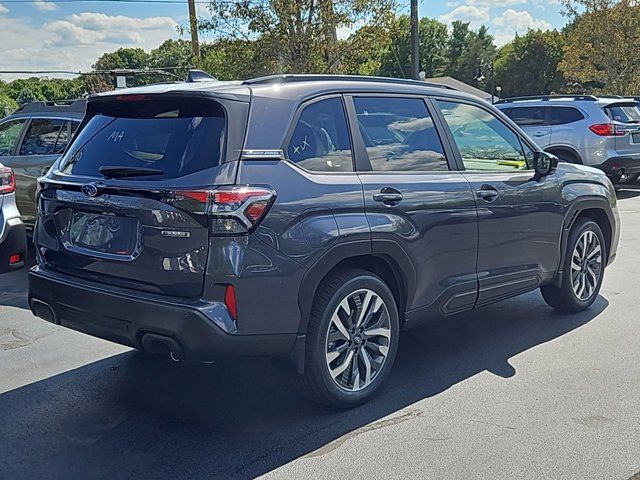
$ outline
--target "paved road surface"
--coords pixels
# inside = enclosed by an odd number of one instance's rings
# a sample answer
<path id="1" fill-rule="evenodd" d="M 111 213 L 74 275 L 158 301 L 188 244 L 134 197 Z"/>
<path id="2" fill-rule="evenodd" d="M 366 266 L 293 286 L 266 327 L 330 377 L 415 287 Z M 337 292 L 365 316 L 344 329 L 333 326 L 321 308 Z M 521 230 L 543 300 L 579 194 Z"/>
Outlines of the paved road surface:
<path id="1" fill-rule="evenodd" d="M 23 272 L 0 277 L 0 479 L 243 478 L 264 475 L 270 478 L 495 478 L 629 479 L 640 470 L 640 187 L 619 192 L 623 229 L 618 261 L 607 272 L 602 294 L 589 312 L 565 317 L 550 310 L 536 292 L 404 334 L 391 380 L 380 396 L 367 405 L 348 411 L 333 411 L 308 403 L 290 389 L 285 373 L 260 360 L 230 360 L 207 365 L 186 365 L 147 356 L 34 319 L 25 307 L 26 276 Z"/>

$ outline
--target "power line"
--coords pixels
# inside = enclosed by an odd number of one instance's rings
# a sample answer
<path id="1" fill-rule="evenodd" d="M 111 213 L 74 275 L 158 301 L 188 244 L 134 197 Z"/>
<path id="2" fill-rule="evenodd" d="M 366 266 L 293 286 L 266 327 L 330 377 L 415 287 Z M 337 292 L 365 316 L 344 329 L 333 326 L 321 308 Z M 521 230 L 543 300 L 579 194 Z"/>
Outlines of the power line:
<path id="1" fill-rule="evenodd" d="M 104 2 L 117 3 L 133 3 L 142 4 L 146 3 L 153 4 L 176 4 L 185 5 L 185 0 L 47 0 L 47 3 L 61 4 L 68 3 L 100 3 Z M 2 0 L 2 4 L 31 4 L 40 3 L 44 0 Z M 211 0 L 194 0 L 194 3 L 201 4 L 210 4 Z M 218 3 L 222 3 L 235 5 L 241 2 L 235 1 L 223 1 Z"/>

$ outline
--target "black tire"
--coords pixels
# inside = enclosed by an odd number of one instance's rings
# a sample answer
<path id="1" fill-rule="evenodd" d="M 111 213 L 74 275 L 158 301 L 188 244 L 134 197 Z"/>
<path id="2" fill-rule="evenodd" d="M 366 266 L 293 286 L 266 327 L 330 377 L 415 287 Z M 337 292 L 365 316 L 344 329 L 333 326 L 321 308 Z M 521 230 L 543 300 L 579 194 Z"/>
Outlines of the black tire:
<path id="1" fill-rule="evenodd" d="M 601 229 L 597 223 L 587 218 L 579 218 L 569 234 L 563 266 L 563 277 L 561 286 L 547 285 L 541 287 L 543 298 L 548 305 L 560 311 L 567 312 L 580 312 L 590 307 L 597 297 L 602 284 L 607 258 L 606 243 Z M 597 238 L 600 248 L 600 267 L 592 293 L 586 298 L 580 298 L 574 287 L 574 273 L 572 269 L 572 263 L 577 244 L 586 232 L 592 232 Z M 580 272 L 575 275 L 582 275 Z"/>
<path id="2" fill-rule="evenodd" d="M 359 405 L 369 400 L 378 390 L 389 374 L 396 356 L 399 330 L 399 316 L 394 296 L 388 286 L 375 274 L 361 269 L 349 268 L 337 272 L 323 281 L 318 290 L 312 309 L 307 330 L 306 341 L 304 375 L 297 375 L 298 385 L 306 396 L 316 402 L 334 407 L 347 408 Z M 370 375 L 370 383 L 362 382 L 364 386 L 359 390 L 351 391 L 338 383 L 345 377 L 353 379 L 360 385 L 360 377 L 349 368 L 335 380 L 330 373 L 331 363 L 328 359 L 328 349 L 335 345 L 328 340 L 337 334 L 337 326 L 331 321 L 334 314 L 344 302 L 351 306 L 365 305 L 362 325 L 369 324 L 373 332 L 379 324 L 390 331 L 389 338 L 378 336 L 368 337 L 363 334 L 363 344 L 355 345 L 357 339 L 353 337 L 351 343 L 344 341 L 349 347 L 334 360 L 339 366 L 344 365 L 343 360 L 352 349 L 357 369 L 365 368 L 362 356 L 367 356 L 369 363 L 368 371 L 372 373 L 372 365 L 377 367 L 378 363 L 370 363 L 374 358 L 366 349 L 378 346 L 371 343 L 386 343 L 388 351 L 378 370 Z M 373 292 L 378 298 L 374 303 L 368 295 L 367 291 Z M 356 307 L 352 316 L 358 316 L 359 312 Z M 380 312 L 386 306 L 387 316 Z M 348 300 L 353 295 L 357 296 L 358 302 L 354 299 Z M 351 323 L 351 316 L 346 320 Z M 376 306 L 378 311 L 372 312 Z M 373 303 L 373 307 L 366 308 Z"/>

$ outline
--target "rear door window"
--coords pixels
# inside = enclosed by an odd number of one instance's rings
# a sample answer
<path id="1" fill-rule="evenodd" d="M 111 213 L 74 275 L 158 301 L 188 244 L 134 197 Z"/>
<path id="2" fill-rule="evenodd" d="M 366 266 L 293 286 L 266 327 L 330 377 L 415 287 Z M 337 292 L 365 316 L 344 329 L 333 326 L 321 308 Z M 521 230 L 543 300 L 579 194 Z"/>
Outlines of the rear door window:
<path id="1" fill-rule="evenodd" d="M 359 127 L 373 171 L 445 171 L 449 169 L 442 144 L 424 100 L 417 98 L 383 97 L 355 97 L 354 102 Z"/>
<path id="2" fill-rule="evenodd" d="M 583 114 L 577 109 L 572 107 L 552 107 L 550 111 L 550 119 L 552 125 L 560 125 L 572 123 L 581 120 L 585 118 Z"/>
<path id="3" fill-rule="evenodd" d="M 144 100 L 137 102 L 113 101 L 93 115 L 77 136 L 61 162 L 60 170 L 67 174 L 101 177 L 100 168 L 104 166 L 158 170 L 158 174 L 135 178 L 139 180 L 177 178 L 209 168 L 219 166 L 222 161 L 226 127 L 224 109 L 216 102 L 193 99 L 178 101 L 168 99 Z"/>
<path id="4" fill-rule="evenodd" d="M 547 107 L 515 107 L 503 112 L 517 124 L 522 127 L 535 126 L 543 126 L 548 125 L 546 117 L 547 113 Z"/>
<path id="5" fill-rule="evenodd" d="M 66 145 L 64 138 L 67 138 L 68 121 L 60 119 L 51 119 L 33 118 L 29 126 L 20 148 L 19 155 L 22 156 L 45 155 L 51 155 L 56 153 L 56 146 L 61 135 L 63 136 L 62 142 Z"/>

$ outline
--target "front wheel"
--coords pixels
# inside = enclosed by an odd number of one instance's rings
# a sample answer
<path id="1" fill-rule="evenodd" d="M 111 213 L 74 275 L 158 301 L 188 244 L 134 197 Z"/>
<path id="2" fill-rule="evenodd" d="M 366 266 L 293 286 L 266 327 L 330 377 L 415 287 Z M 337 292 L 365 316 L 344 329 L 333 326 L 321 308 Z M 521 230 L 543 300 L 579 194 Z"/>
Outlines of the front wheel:
<path id="1" fill-rule="evenodd" d="M 563 267 L 562 286 L 548 285 L 541 287 L 542 294 L 547 304 L 556 309 L 568 312 L 577 312 L 587 309 L 596 299 L 602 284 L 606 258 L 606 246 L 603 234 L 598 224 L 591 220 L 582 217 L 574 226 L 569 234 Z"/>
<path id="2" fill-rule="evenodd" d="M 305 359 L 305 372 L 300 382 L 305 392 L 312 400 L 336 407 L 352 407 L 363 403 L 370 399 L 384 382 L 394 362 L 398 343 L 399 321 L 398 311 L 393 294 L 387 285 L 376 275 L 360 269 L 344 269 L 322 282 L 313 306 L 307 331 Z"/>

